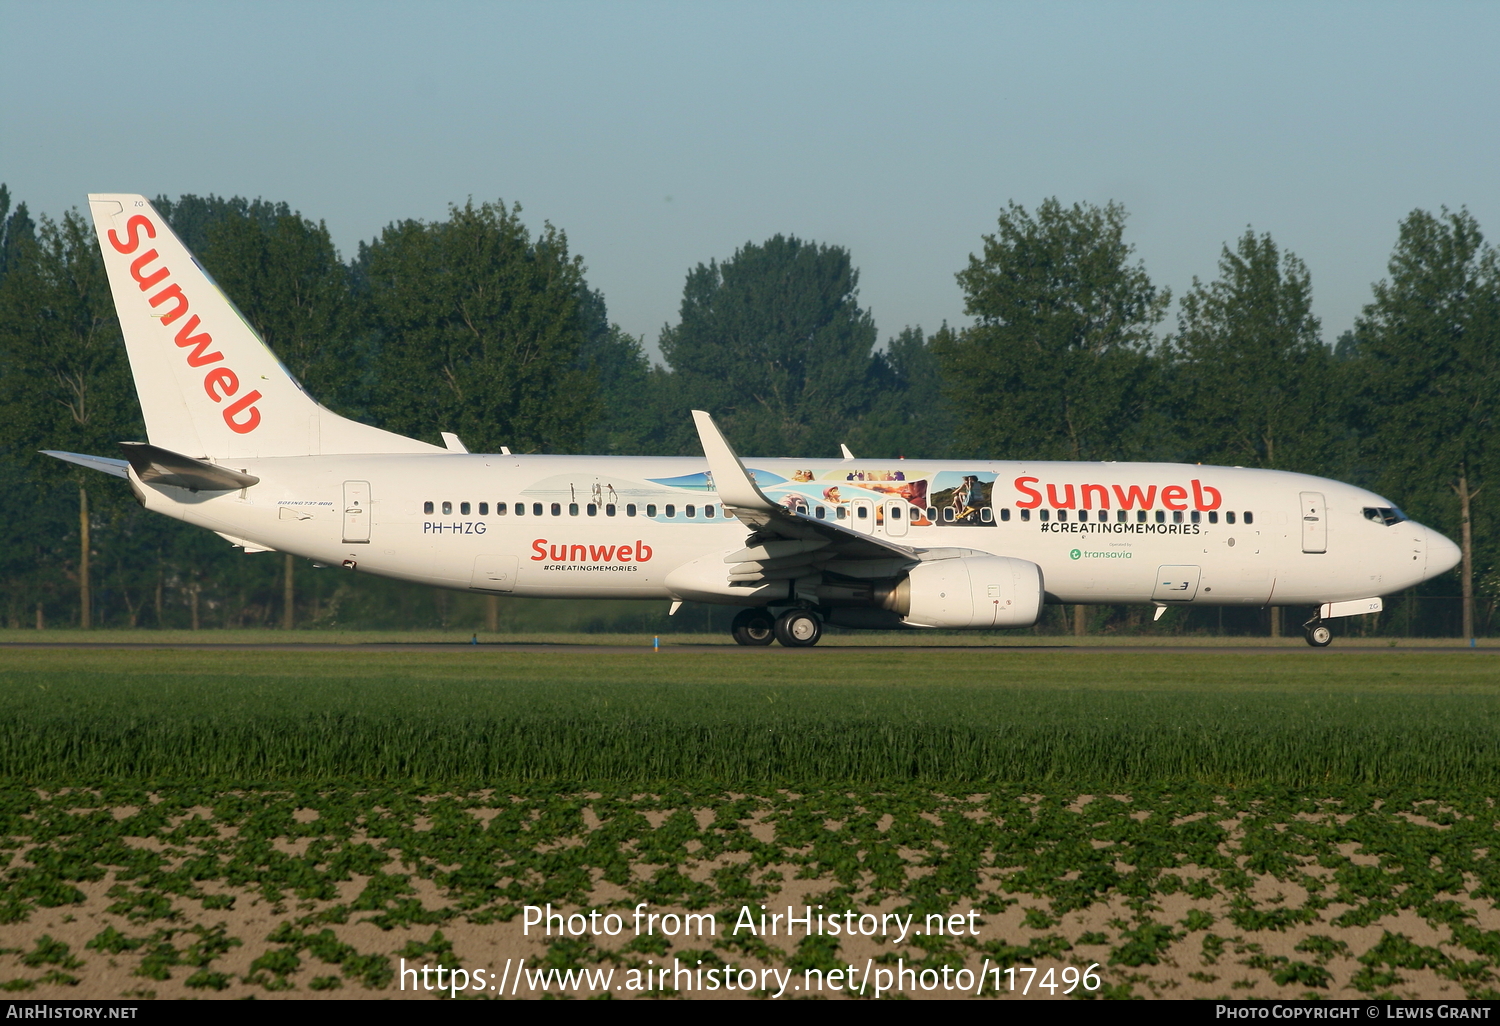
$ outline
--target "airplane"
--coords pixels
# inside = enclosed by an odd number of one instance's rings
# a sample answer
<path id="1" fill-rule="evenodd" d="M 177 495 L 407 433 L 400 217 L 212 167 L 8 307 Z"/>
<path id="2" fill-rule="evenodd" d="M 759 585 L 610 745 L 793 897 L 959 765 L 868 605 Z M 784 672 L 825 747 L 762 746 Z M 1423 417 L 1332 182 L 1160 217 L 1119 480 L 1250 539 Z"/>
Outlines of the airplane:
<path id="1" fill-rule="evenodd" d="M 1331 643 L 1328 620 L 1382 610 L 1381 598 L 1451 570 L 1461 553 L 1448 538 L 1407 518 L 1394 503 L 1365 489 L 1319 477 L 1271 470 L 1157 463 L 857 459 L 844 445 L 839 459 L 740 458 L 706 411 L 692 411 L 704 458 L 473 454 L 449 431 L 441 447 L 340 417 L 308 396 L 144 196 L 95 193 L 89 200 L 149 439 L 121 443 L 125 459 L 52 451 L 51 456 L 125 479 L 143 507 L 210 530 L 248 553 L 276 550 L 353 571 L 487 595 L 648 599 L 740 606 L 731 633 L 741 645 L 813 646 L 825 628 L 994 630 L 1031 627 L 1049 604 L 1153 604 L 1157 618 L 1169 607 L 1315 605 L 1304 634 L 1315 648 Z"/>

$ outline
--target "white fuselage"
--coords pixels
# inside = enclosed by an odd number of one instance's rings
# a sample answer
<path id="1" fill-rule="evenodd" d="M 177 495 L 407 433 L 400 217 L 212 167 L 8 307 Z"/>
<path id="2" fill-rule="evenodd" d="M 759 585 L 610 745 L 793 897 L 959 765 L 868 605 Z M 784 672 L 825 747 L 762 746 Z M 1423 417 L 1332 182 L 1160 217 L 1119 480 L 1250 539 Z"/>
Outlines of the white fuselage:
<path id="1" fill-rule="evenodd" d="M 1373 519 L 1364 511 L 1390 509 L 1390 502 L 1364 489 L 1318 477 L 1274 471 L 1193 465 L 956 460 L 952 461 L 745 459 L 762 490 L 775 502 L 920 550 L 956 547 L 1029 560 L 1042 567 L 1048 601 L 1071 603 L 1179 603 L 1250 606 L 1311 604 L 1391 594 L 1451 568 L 1458 555 L 1452 542 L 1414 522 Z M 753 605 L 726 588 L 722 598 L 674 586 L 669 576 L 697 560 L 709 566 L 745 544 L 747 526 L 725 516 L 702 458 L 415 454 L 302 456 L 218 461 L 261 480 L 243 491 L 208 493 L 131 481 L 148 508 L 219 532 L 247 548 L 279 550 L 332 565 L 440 587 L 539 597 L 693 599 Z"/>

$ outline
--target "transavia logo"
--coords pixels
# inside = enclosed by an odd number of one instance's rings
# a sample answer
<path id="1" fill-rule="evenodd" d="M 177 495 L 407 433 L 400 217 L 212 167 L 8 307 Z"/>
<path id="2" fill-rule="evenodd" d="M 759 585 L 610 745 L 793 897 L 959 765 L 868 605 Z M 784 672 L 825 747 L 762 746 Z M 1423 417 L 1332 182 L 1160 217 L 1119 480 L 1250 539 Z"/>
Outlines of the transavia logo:
<path id="1" fill-rule="evenodd" d="M 1069 554 L 1071 559 L 1076 560 L 1080 559 L 1082 555 L 1081 551 L 1075 548 L 1071 550 Z"/>

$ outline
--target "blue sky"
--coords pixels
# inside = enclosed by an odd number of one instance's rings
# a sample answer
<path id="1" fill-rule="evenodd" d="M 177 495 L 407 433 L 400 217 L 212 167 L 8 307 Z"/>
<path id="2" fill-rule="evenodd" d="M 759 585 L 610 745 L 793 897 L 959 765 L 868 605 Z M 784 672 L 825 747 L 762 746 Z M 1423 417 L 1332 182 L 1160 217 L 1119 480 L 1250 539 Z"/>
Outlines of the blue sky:
<path id="1" fill-rule="evenodd" d="M 1493 238 L 1500 236 L 1500 4 L 852 3 L 41 3 L 0 0 L 0 178 L 35 211 L 57 214 L 92 191 L 243 194 L 285 201 L 328 226 L 345 255 L 395 218 L 437 218 L 468 197 L 521 202 L 525 221 L 563 228 L 620 325 L 649 343 L 676 314 L 687 269 L 779 232 L 847 247 L 861 271 L 861 296 L 886 338 L 909 324 L 965 323 L 955 277 L 1007 201 L 1122 202 L 1130 213 L 1128 236 L 1155 281 L 1180 295 L 1194 276 L 1213 278 L 1220 247 L 1253 225 L 1307 261 L 1327 340 L 1350 325 L 1384 271 L 1400 219 L 1412 209 L 1467 206 Z"/>

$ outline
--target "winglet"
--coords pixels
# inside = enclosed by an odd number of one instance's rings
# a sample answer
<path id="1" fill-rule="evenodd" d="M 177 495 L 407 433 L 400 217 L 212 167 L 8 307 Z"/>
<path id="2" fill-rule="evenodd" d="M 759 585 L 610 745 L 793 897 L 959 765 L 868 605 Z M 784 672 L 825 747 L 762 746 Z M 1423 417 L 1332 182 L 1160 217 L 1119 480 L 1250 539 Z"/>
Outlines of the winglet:
<path id="1" fill-rule="evenodd" d="M 723 503 L 732 508 L 769 512 L 776 511 L 779 507 L 762 493 L 751 476 L 725 439 L 710 415 L 706 411 L 694 410 L 693 415 L 703 450 L 708 462 L 716 490 Z"/>
<path id="2" fill-rule="evenodd" d="M 845 443 L 840 443 L 840 447 L 843 460 L 851 460 L 856 458 Z"/>

